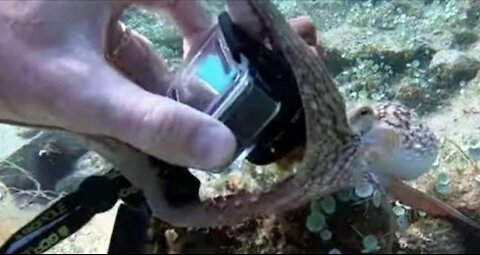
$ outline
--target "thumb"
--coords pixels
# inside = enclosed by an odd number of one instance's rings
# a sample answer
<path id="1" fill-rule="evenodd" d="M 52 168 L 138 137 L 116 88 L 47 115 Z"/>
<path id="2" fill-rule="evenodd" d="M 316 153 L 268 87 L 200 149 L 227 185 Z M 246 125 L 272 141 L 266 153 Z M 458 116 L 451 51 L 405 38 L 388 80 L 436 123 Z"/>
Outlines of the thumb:
<path id="1" fill-rule="evenodd" d="M 225 165 L 231 158 L 236 148 L 235 138 L 229 129 L 219 121 L 208 115 L 171 99 L 151 93 L 132 83 L 121 76 L 114 70 L 107 66 L 99 70 L 97 75 L 92 75 L 95 79 L 94 83 L 101 84 L 89 97 L 93 104 L 90 113 L 94 112 L 94 119 L 91 123 L 98 123 L 89 127 L 89 132 L 98 134 L 99 129 L 104 135 L 116 138 L 166 162 L 181 166 L 202 169 L 211 169 Z"/>

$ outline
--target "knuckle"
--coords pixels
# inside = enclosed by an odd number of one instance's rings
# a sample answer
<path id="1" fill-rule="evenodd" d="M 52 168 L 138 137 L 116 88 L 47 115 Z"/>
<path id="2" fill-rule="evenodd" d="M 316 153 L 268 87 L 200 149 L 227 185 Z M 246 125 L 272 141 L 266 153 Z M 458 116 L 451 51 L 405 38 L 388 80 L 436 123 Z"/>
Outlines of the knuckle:
<path id="1" fill-rule="evenodd" d="M 143 115 L 140 121 L 140 125 L 137 129 L 142 131 L 140 131 L 145 149 L 152 151 L 159 151 L 180 152 L 185 153 L 190 149 L 189 142 L 193 140 L 198 133 L 200 122 L 197 118 L 188 118 L 188 117 L 183 106 L 169 103 L 159 102 L 155 100 L 155 102 Z"/>

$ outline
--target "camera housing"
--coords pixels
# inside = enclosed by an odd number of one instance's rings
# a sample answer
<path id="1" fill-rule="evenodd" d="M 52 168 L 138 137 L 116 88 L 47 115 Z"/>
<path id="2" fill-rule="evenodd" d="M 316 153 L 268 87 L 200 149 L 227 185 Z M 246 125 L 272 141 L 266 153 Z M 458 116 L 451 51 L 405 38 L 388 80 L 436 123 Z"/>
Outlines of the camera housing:
<path id="1" fill-rule="evenodd" d="M 230 165 L 219 169 L 207 169 L 215 173 L 229 173 L 237 163 L 246 159 L 254 164 L 261 165 L 272 163 L 297 147 L 305 144 L 305 126 L 303 109 L 294 74 L 285 58 L 280 52 L 269 49 L 263 44 L 250 38 L 239 28 L 232 21 L 226 12 L 219 15 L 218 24 L 210 34 L 203 44 L 181 70 L 180 76 L 183 81 L 188 80 L 187 83 L 177 82 L 169 90 L 169 96 L 181 102 L 184 102 L 214 117 L 226 125 L 235 135 L 237 142 L 237 147 L 233 161 Z M 199 95 L 202 99 L 194 103 L 189 103 L 184 94 Z"/>

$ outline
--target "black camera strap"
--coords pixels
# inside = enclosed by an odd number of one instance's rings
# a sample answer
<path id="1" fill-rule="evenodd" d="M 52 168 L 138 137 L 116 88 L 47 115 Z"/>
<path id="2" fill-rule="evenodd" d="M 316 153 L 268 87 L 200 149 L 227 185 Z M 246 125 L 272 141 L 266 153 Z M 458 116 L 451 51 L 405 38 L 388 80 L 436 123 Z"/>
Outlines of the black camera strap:
<path id="1" fill-rule="evenodd" d="M 130 182 L 116 170 L 111 170 L 104 176 L 91 176 L 85 179 L 76 191 L 61 198 L 27 224 L 17 231 L 0 249 L 0 254 L 39 254 L 45 252 L 76 232 L 89 222 L 96 214 L 105 212 L 113 208 L 119 199 L 123 200 L 117 215 L 109 249 L 109 253 L 137 252 L 142 253 L 146 242 L 148 225 L 151 213 L 145 198 L 140 190 L 132 186 Z"/>

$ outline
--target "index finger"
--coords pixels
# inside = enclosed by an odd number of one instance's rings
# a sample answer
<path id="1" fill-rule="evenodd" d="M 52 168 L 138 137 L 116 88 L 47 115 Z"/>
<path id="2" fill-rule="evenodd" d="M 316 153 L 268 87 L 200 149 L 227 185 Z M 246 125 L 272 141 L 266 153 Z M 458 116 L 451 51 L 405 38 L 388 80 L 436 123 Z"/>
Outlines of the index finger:
<path id="1" fill-rule="evenodd" d="M 108 30 L 106 54 L 107 60 L 114 65 L 117 70 L 129 79 L 148 91 L 155 94 L 165 95 L 169 85 L 173 79 L 173 75 L 170 71 L 164 59 L 156 53 L 152 43 L 145 37 L 135 31 L 127 29 L 123 23 L 119 22 L 112 22 Z"/>

